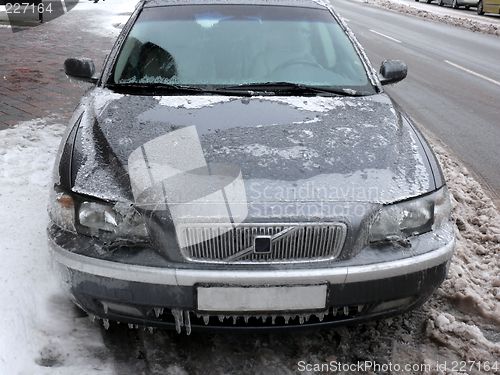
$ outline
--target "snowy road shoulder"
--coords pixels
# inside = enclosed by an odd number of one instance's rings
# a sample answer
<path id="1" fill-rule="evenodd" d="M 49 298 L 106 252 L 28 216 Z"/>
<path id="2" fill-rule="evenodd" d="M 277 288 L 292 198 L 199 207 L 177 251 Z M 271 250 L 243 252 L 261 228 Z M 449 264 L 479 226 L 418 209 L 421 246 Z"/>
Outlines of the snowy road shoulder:
<path id="1" fill-rule="evenodd" d="M 0 334 L 0 374 L 52 374 L 54 368 L 58 368 L 60 374 L 75 374 L 112 373 L 108 361 L 100 356 L 99 352 L 104 349 L 100 332 L 90 327 L 87 318 L 80 314 L 64 294 L 52 272 L 46 238 L 48 185 L 56 152 L 65 126 L 57 123 L 57 119 L 47 118 L 21 123 L 15 128 L 2 131 L 0 135 L 0 200 L 1 204 L 0 223 L 2 230 L 0 277 L 2 287 L 0 291 L 0 323 L 2 327 Z"/>
<path id="2" fill-rule="evenodd" d="M 452 195 L 453 219 L 456 225 L 457 243 L 455 255 L 447 278 L 437 292 L 448 304 L 445 309 L 430 309 L 430 322 L 426 333 L 441 344 L 455 352 L 464 360 L 479 361 L 490 361 L 500 358 L 500 213 L 493 203 L 470 173 L 453 158 L 445 147 L 435 142 L 432 146 L 440 161 Z"/>
<path id="3" fill-rule="evenodd" d="M 399 12 L 405 14 L 443 23 L 469 29 L 471 31 L 500 36 L 500 25 L 497 21 L 487 17 L 480 20 L 473 19 L 478 16 L 468 14 L 463 10 L 461 15 L 455 12 L 448 12 L 449 8 L 438 7 L 436 3 L 426 4 L 417 3 L 413 4 L 400 0 L 363 0 L 362 2 L 375 5 L 379 7 Z"/>

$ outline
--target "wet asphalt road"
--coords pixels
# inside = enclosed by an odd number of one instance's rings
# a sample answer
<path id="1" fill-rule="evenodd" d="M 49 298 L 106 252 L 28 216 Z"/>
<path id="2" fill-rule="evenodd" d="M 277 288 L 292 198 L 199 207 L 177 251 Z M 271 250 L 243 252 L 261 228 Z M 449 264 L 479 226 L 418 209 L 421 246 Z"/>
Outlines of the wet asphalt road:
<path id="1" fill-rule="evenodd" d="M 387 90 L 419 124 L 447 144 L 476 176 L 483 186 L 489 189 L 499 207 L 500 198 L 500 39 L 495 36 L 484 34 L 453 26 L 381 9 L 370 5 L 342 0 L 334 0 L 333 4 L 354 32 L 363 46 L 376 69 L 384 59 L 400 59 L 407 63 L 409 69 L 408 78 Z M 449 7 L 441 8 L 434 4 L 420 4 L 430 10 L 434 8 L 462 16 L 470 14 L 472 19 L 477 17 L 475 10 L 454 10 Z M 495 23 L 500 23 L 498 14 L 487 18 Z"/>

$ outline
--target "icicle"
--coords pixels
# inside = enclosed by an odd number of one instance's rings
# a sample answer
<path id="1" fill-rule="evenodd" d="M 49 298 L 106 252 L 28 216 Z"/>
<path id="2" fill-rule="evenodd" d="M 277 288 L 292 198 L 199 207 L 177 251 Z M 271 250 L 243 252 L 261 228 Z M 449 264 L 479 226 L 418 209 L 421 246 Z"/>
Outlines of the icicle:
<path id="1" fill-rule="evenodd" d="M 337 314 L 338 308 L 333 308 L 332 310 L 333 316 L 336 316 Z"/>
<path id="2" fill-rule="evenodd" d="M 164 308 L 154 308 L 154 311 L 157 318 L 159 318 L 159 316 L 163 314 Z"/>
<path id="3" fill-rule="evenodd" d="M 344 306 L 343 310 L 344 314 L 344 315 L 348 316 L 349 314 L 349 308 L 348 306 Z"/>
<path id="4" fill-rule="evenodd" d="M 315 314 L 318 318 L 321 323 L 324 319 L 325 315 L 324 313 L 323 313 L 319 314 Z"/>
<path id="5" fill-rule="evenodd" d="M 96 316 L 91 314 L 88 314 L 89 319 L 91 323 L 94 323 L 96 318 Z"/>
<path id="6" fill-rule="evenodd" d="M 249 317 L 248 315 L 245 315 L 244 318 L 245 323 L 248 323 Z"/>
<path id="7" fill-rule="evenodd" d="M 102 304 L 105 314 L 108 314 L 108 304 L 104 302 L 102 302 Z"/>
<path id="8" fill-rule="evenodd" d="M 273 315 L 271 316 L 272 324 L 273 326 L 275 324 L 275 320 L 277 316 L 278 315 Z"/>
<path id="9" fill-rule="evenodd" d="M 235 325 L 237 320 L 238 316 L 234 316 L 232 317 L 233 321 L 233 325 Z"/>
<path id="10" fill-rule="evenodd" d="M 362 312 L 364 306 L 362 305 L 358 305 L 358 312 Z"/>
<path id="11" fill-rule="evenodd" d="M 110 326 L 109 321 L 108 319 L 103 319 L 103 324 L 105 329 L 108 330 Z"/>
<path id="12" fill-rule="evenodd" d="M 135 327 L 135 329 L 138 329 L 139 327 L 140 326 L 136 324 Z"/>
<path id="13" fill-rule="evenodd" d="M 327 316 L 329 313 L 330 309 L 329 308 L 325 311 L 324 315 Z"/>
<path id="14" fill-rule="evenodd" d="M 191 333 L 191 328 L 190 315 L 188 310 L 184 311 L 184 320 L 186 332 L 187 335 L 190 335 Z"/>
<path id="15" fill-rule="evenodd" d="M 196 316 L 198 319 L 202 318 L 202 315 L 200 314 L 196 314 Z"/>
<path id="16" fill-rule="evenodd" d="M 116 323 L 118 326 L 121 322 L 120 321 L 116 321 Z"/>
<path id="17" fill-rule="evenodd" d="M 289 315 L 284 315 L 285 323 L 286 324 L 288 324 L 290 317 Z"/>
<path id="18" fill-rule="evenodd" d="M 204 324 L 206 325 L 210 324 L 209 323 L 210 316 L 208 315 L 203 315 Z"/>
<path id="19" fill-rule="evenodd" d="M 265 323 L 267 320 L 268 316 L 262 315 L 261 318 L 263 323 Z"/>
<path id="20" fill-rule="evenodd" d="M 129 330 L 130 329 L 134 329 L 134 325 L 130 323 L 128 325 Z"/>
<path id="21" fill-rule="evenodd" d="M 300 325 L 304 324 L 304 317 L 305 316 L 301 315 L 299 317 L 299 324 L 302 324 Z"/>
<path id="22" fill-rule="evenodd" d="M 152 334 L 154 333 L 154 328 L 152 327 L 148 327 L 148 329 L 151 335 Z"/>
<path id="23" fill-rule="evenodd" d="M 175 319 L 176 329 L 177 333 L 181 334 L 181 329 L 184 324 L 183 319 L 183 311 L 180 309 L 172 309 L 171 311 Z"/>
<path id="24" fill-rule="evenodd" d="M 218 318 L 221 323 L 223 323 L 224 319 L 224 316 L 223 315 L 219 315 Z"/>

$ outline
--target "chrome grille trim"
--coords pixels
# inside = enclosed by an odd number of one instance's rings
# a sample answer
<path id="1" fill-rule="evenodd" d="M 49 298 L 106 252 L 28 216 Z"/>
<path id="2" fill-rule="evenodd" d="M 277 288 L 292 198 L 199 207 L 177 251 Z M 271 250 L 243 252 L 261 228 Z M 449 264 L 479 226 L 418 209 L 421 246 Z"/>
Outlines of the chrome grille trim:
<path id="1" fill-rule="evenodd" d="M 334 223 L 275 223 L 257 224 L 247 223 L 241 224 L 234 228 L 229 224 L 184 224 L 177 226 L 178 236 L 182 236 L 182 243 L 192 244 L 181 249 L 182 256 L 187 260 L 193 262 L 232 264 L 251 264 L 298 263 L 333 260 L 339 256 L 345 242 L 347 227 L 344 223 L 336 222 Z M 271 254 L 256 254 L 253 250 L 253 238 L 257 235 L 271 236 Z"/>

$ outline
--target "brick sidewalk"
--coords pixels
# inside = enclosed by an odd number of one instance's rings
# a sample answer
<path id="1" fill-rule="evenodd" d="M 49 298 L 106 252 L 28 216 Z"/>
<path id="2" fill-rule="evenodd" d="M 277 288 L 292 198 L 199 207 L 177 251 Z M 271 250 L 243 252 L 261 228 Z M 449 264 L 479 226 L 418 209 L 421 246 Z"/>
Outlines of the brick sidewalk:
<path id="1" fill-rule="evenodd" d="M 97 70 L 100 70 L 107 51 L 112 47 L 115 37 L 106 37 L 82 30 L 80 20 L 89 16 L 82 17 L 86 11 L 78 11 L 74 10 L 48 23 L 20 32 L 14 33 L 8 28 L 0 27 L 0 44 L 1 48 L 0 63 L 0 130 L 5 129 L 20 122 L 53 114 L 61 115 L 66 121 L 71 116 L 72 112 L 82 95 L 85 89 L 70 82 L 65 75 L 63 67 L 64 60 L 68 57 L 77 56 L 85 56 L 93 59 Z"/>

